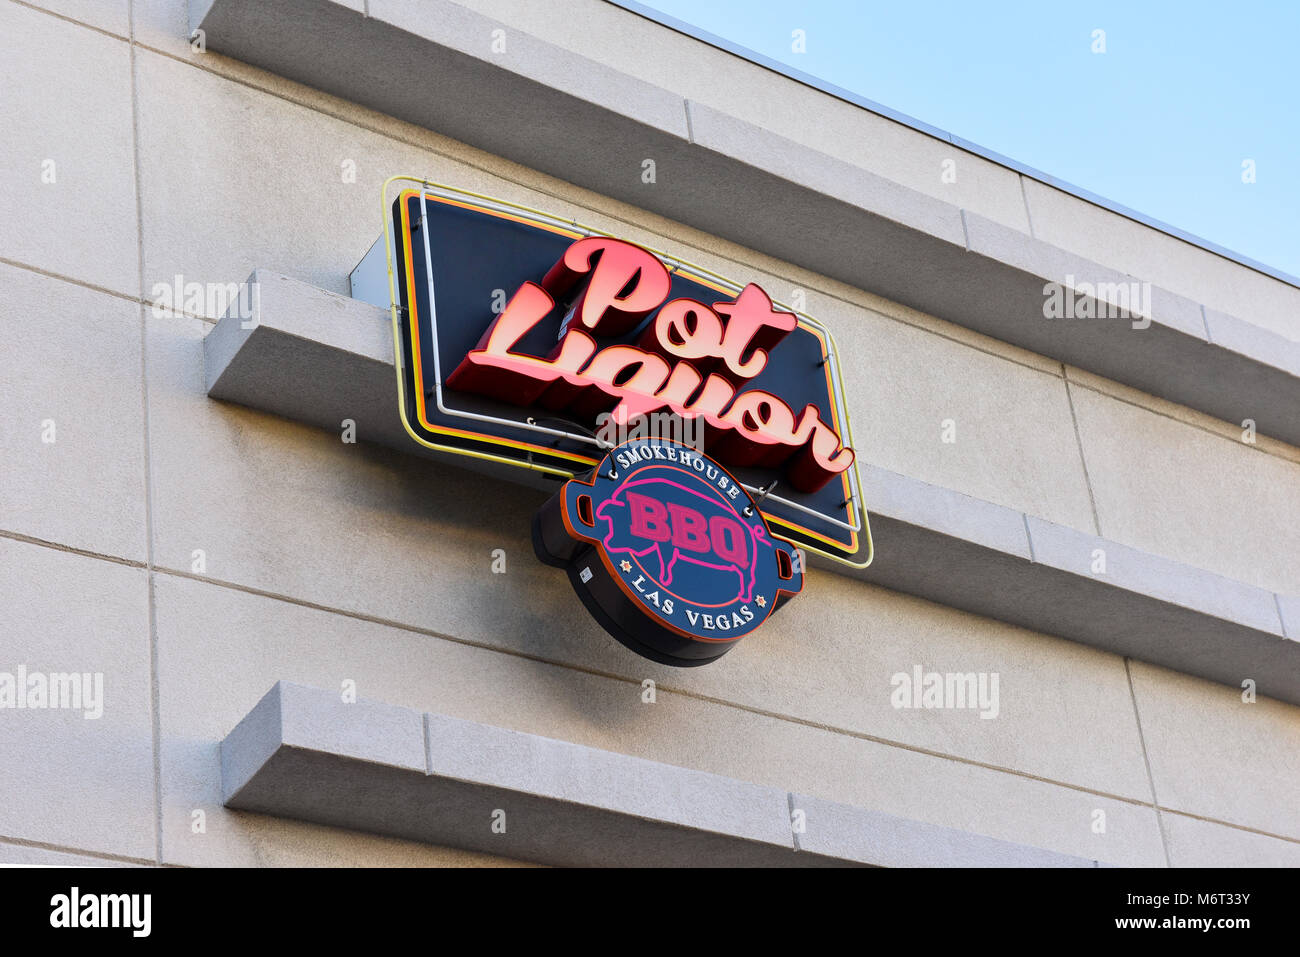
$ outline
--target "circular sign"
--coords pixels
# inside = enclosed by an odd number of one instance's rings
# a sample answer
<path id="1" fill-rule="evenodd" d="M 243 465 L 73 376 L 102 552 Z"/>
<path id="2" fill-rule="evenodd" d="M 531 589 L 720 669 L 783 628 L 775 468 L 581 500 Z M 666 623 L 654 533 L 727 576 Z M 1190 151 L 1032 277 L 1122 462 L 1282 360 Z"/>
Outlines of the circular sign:
<path id="1" fill-rule="evenodd" d="M 669 439 L 646 438 L 630 441 L 610 451 L 587 479 L 572 479 L 536 513 L 533 525 L 534 550 L 542 562 L 567 569 L 573 587 L 594 618 L 623 645 L 652 660 L 678 666 L 699 666 L 720 657 L 802 588 L 803 574 L 797 550 L 789 542 L 773 537 L 753 499 L 728 471 L 704 454 Z"/>

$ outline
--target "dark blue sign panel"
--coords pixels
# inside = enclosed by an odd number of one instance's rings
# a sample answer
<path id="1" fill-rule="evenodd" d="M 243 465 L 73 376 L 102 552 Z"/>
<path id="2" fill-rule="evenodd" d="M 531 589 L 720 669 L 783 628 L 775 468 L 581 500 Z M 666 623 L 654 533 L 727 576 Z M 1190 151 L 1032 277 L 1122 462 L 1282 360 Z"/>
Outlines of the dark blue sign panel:
<path id="1" fill-rule="evenodd" d="M 566 568 L 573 588 L 596 620 L 622 644 L 652 660 L 679 666 L 703 665 L 721 656 L 803 588 L 803 571 L 797 550 L 789 542 L 776 538 L 751 497 L 729 472 L 706 455 L 676 442 L 641 438 L 610 450 L 588 479 L 569 480 L 535 516 L 533 535 L 535 552 L 544 563 Z"/>
<path id="2" fill-rule="evenodd" d="M 760 502 L 765 519 L 786 539 L 836 559 L 861 564 L 870 557 L 870 543 L 833 345 L 826 330 L 810 318 L 785 311 L 755 285 L 742 286 L 657 252 L 655 269 L 667 271 L 660 305 L 627 324 L 583 325 L 583 306 L 596 296 L 583 262 L 554 282 L 559 266 L 584 241 L 603 235 L 577 224 L 499 201 L 428 185 L 403 190 L 390 205 L 402 416 L 412 437 L 429 447 L 528 468 L 561 480 L 590 471 L 610 445 L 639 435 L 625 430 L 613 441 L 598 441 L 599 414 L 611 408 L 609 393 L 651 375 L 625 357 L 649 353 L 647 364 L 663 363 L 663 385 L 651 394 L 676 396 L 662 407 L 671 413 L 693 404 L 711 412 L 684 418 L 701 428 L 702 444 L 673 432 L 726 466 Z M 595 344 L 576 375 L 546 385 L 515 370 L 474 365 L 475 358 L 507 359 L 525 369 L 550 361 L 586 336 Z M 729 335 L 756 311 L 789 321 L 789 329 L 755 326 L 748 350 L 701 355 L 691 352 L 713 327 Z M 525 315 L 521 336 L 493 349 L 483 345 L 506 319 Z M 588 259 L 612 272 L 612 250 Z M 603 369 L 608 382 L 591 384 Z M 825 467 L 833 454 L 838 471 Z"/>

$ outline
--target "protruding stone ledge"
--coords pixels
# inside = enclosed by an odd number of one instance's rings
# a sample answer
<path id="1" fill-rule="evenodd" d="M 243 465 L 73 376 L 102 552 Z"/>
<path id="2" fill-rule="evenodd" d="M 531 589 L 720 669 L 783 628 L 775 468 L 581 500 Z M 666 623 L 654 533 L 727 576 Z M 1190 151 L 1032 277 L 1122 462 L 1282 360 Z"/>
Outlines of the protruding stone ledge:
<path id="1" fill-rule="evenodd" d="M 229 807 L 560 866 L 1047 866 L 1092 867 L 1096 862 L 695 771 L 534 735 L 370 701 L 342 702 L 338 694 L 280 681 L 221 743 L 223 802 Z M 802 812 L 795 825 L 792 807 Z"/>

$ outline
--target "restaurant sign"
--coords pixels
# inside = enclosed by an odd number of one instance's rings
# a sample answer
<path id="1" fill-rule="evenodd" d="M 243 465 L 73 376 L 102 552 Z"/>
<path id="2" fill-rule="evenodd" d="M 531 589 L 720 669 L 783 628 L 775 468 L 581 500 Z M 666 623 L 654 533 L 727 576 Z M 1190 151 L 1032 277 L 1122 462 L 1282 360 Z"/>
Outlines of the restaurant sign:
<path id="1" fill-rule="evenodd" d="M 871 559 L 871 546 L 834 342 L 823 325 L 776 302 L 757 283 L 738 285 L 680 259 L 537 210 L 400 176 L 403 186 L 389 204 L 386 185 L 387 249 L 402 421 L 412 438 L 427 448 L 565 483 L 534 520 L 534 547 L 541 561 L 567 568 L 577 593 L 596 620 L 619 641 L 647 657 L 677 665 L 703 664 L 721 655 L 801 589 L 807 551 L 862 568 Z"/>

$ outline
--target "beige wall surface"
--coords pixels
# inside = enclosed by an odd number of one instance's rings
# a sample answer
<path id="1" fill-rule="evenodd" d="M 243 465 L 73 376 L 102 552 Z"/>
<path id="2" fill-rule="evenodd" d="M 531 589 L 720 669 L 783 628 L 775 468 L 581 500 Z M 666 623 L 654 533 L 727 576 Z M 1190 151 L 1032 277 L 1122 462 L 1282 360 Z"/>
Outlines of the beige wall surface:
<path id="1" fill-rule="evenodd" d="M 0 452 L 0 668 L 104 673 L 104 715 L 0 711 L 0 759 L 31 770 L 0 785 L 0 864 L 82 859 L 125 863 L 499 865 L 503 860 L 222 809 L 217 744 L 278 678 L 331 689 L 353 680 L 362 696 L 689 767 L 1124 866 L 1295 863 L 1299 857 L 1300 709 L 1182 675 L 814 569 L 805 594 L 733 653 L 704 669 L 681 671 L 649 663 L 615 644 L 585 614 L 561 573 L 533 559 L 528 522 L 543 496 L 206 397 L 202 342 L 216 315 L 159 314 L 151 306 L 156 283 L 237 283 L 264 267 L 346 295 L 348 273 L 382 229 L 379 185 L 406 172 L 550 210 L 678 254 L 786 300 L 798 289 L 851 356 L 849 391 L 861 457 L 872 464 L 1274 590 L 1300 594 L 1300 450 L 1275 442 L 1241 443 L 1237 429 L 966 330 L 211 53 L 190 50 L 184 0 L 0 2 L 0 63 L 35 82 L 1 104 L 0 172 L 19 187 L 0 193 Z M 921 172 L 942 156 L 924 137 L 717 53 L 663 30 L 655 53 L 635 60 L 647 80 L 729 109 L 936 196 Z M 999 714 L 893 708 L 890 676 L 913 670 L 999 674 Z M 1019 229 L 1029 229 L 1018 175 L 973 156 L 960 204 Z M 468 4 L 591 56 L 595 45 L 535 5 L 476 0 Z M 1223 295 L 1223 310 L 1265 319 L 1295 306 L 1252 274 Z M 1135 239 L 1134 249 L 1171 269 L 1164 285 L 1213 283 L 1193 258 L 1175 262 Z M 630 14 L 588 0 L 590 34 L 616 40 Z M 1086 250 L 1092 238 L 1061 235 L 1059 245 Z M 506 574 L 492 574 L 493 550 L 505 549 Z M 941 442 L 943 420 L 955 420 L 957 442 Z M 654 704 L 642 702 L 644 679 L 659 686 Z M 1036 209 L 1034 229 L 1063 227 Z"/>

